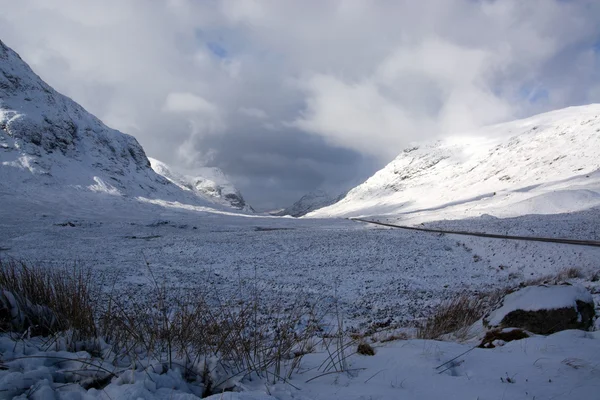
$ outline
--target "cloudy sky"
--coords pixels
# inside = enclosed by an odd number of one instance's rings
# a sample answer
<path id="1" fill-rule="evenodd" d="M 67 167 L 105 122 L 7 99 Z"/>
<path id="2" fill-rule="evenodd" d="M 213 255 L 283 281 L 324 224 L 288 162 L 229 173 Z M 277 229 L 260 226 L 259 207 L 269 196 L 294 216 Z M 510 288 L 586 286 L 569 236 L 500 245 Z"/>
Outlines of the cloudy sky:
<path id="1" fill-rule="evenodd" d="M 18 52 L 43 79 L 112 126 L 135 136 L 150 155 L 184 171 L 203 166 L 220 166 L 240 188 L 249 202 L 261 210 L 284 206 L 317 187 L 334 191 L 369 176 L 410 143 L 571 105 L 600 102 L 600 0 L 292 0 L 51 0 L 0 0 L 0 38 Z"/>

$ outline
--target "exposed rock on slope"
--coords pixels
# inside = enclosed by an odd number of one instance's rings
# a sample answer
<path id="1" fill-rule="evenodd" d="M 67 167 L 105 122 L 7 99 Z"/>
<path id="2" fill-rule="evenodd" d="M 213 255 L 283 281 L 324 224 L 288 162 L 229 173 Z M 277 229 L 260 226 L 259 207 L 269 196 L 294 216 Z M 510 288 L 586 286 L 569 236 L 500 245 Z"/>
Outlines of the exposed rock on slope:
<path id="1" fill-rule="evenodd" d="M 247 204 L 239 190 L 231 183 L 223 172 L 218 168 L 202 168 L 197 171 L 198 175 L 194 176 L 186 175 L 175 172 L 166 164 L 153 158 L 149 158 L 152 167 L 155 172 L 164 177 L 181 188 L 192 192 L 201 198 L 241 210 L 250 212 L 254 211 L 251 206 Z"/>
<path id="2" fill-rule="evenodd" d="M 393 161 L 362 184 L 354 188 L 340 202 L 308 214 L 315 217 L 340 217 L 374 215 L 397 216 L 413 222 L 448 218 L 455 219 L 489 214 L 500 217 L 517 216 L 527 214 L 550 214 L 577 211 L 600 206 L 600 116 L 600 104 L 564 109 L 521 120 L 481 129 L 470 133 L 407 149 Z"/>
<path id="3" fill-rule="evenodd" d="M 332 196 L 326 192 L 321 190 L 316 190 L 305 195 L 292 205 L 277 213 L 276 215 L 284 216 L 289 215 L 295 217 L 299 217 L 305 215 L 310 212 L 333 204 L 340 200 L 345 194 L 337 196 Z"/>

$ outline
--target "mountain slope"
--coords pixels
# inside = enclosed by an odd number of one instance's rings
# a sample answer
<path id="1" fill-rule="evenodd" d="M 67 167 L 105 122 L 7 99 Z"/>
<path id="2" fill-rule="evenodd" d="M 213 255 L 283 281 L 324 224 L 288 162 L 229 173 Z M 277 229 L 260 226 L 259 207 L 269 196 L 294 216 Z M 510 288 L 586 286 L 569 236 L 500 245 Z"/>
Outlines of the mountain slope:
<path id="1" fill-rule="evenodd" d="M 506 123 L 451 137 L 432 143 L 407 149 L 394 160 L 362 184 L 353 189 L 339 202 L 311 213 L 310 217 L 343 217 L 377 215 L 396 216 L 415 223 L 434 219 L 455 219 L 490 214 L 501 217 L 531 214 L 550 214 L 575 211 L 600 206 L 600 105 L 589 105 L 550 112 L 522 120 Z"/>
<path id="2" fill-rule="evenodd" d="M 196 207 L 224 208 L 177 186 L 154 171 L 143 149 L 135 138 L 106 126 L 98 119 L 69 98 L 57 92 L 47 84 L 12 50 L 0 41 L 0 193 L 13 196 L 18 195 L 41 202 L 66 202 L 72 205 L 109 199 L 126 198 L 165 203 L 172 205 L 183 204 Z"/>
<path id="3" fill-rule="evenodd" d="M 239 190 L 231 183 L 223 172 L 218 168 L 205 167 L 198 170 L 196 176 L 185 175 L 174 171 L 166 164 L 153 158 L 149 158 L 153 170 L 157 173 L 184 190 L 190 191 L 202 199 L 237 209 L 249 212 L 253 212 L 252 207 L 247 204 Z"/>
<path id="4" fill-rule="evenodd" d="M 320 190 L 316 190 L 301 197 L 300 199 L 290 206 L 273 215 L 300 217 L 320 208 L 326 207 L 339 201 L 345 194 L 337 196 L 332 196 L 327 192 Z"/>

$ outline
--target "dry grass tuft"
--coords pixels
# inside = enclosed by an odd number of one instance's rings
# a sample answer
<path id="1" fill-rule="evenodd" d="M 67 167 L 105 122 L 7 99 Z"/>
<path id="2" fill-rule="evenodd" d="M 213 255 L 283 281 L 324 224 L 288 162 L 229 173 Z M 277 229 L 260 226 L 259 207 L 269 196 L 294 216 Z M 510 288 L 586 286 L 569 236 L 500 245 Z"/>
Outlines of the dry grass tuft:
<path id="1" fill-rule="evenodd" d="M 483 317 L 489 303 L 484 296 L 474 296 L 466 294 L 461 294 L 456 297 L 440 305 L 436 310 L 417 331 L 417 337 L 423 339 L 436 339 L 443 335 L 451 333 L 466 334 L 466 330 L 474 323 Z"/>
<path id="2" fill-rule="evenodd" d="M 29 335 L 41 335 L 46 336 L 70 330 L 74 340 L 82 340 L 96 337 L 95 314 L 95 305 L 96 285 L 93 284 L 90 271 L 76 266 L 48 269 L 36 266 L 29 266 L 22 262 L 12 261 L 0 261 L 0 326 L 6 331 L 18 332 L 22 333 L 27 331 Z"/>
<path id="3" fill-rule="evenodd" d="M 363 343 L 359 343 L 357 349 L 357 353 L 362 355 L 373 356 L 375 355 L 375 351 L 373 347 L 369 344 L 365 342 L 361 342 Z"/>
<path id="4" fill-rule="evenodd" d="M 547 275 L 527 280 L 520 283 L 518 287 L 524 287 L 537 285 L 548 284 L 552 285 L 561 283 L 566 281 L 570 279 L 583 278 L 584 274 L 580 268 L 574 267 L 569 267 L 561 270 L 554 275 Z"/>
<path id="5" fill-rule="evenodd" d="M 440 305 L 418 330 L 417 337 L 424 339 L 437 339 L 446 334 L 453 333 L 460 338 L 466 335 L 469 327 L 481 318 L 502 300 L 506 295 L 524 287 L 545 284 L 559 284 L 570 279 L 583 278 L 584 274 L 579 268 L 573 267 L 563 269 L 554 275 L 549 275 L 538 277 L 521 282 L 518 286 L 507 287 L 493 292 L 472 295 L 468 294 L 462 294 Z"/>
<path id="6" fill-rule="evenodd" d="M 570 267 L 564 269 L 559 272 L 556 278 L 558 280 L 574 279 L 579 278 L 583 278 L 584 276 L 583 272 L 579 268 L 575 267 Z"/>

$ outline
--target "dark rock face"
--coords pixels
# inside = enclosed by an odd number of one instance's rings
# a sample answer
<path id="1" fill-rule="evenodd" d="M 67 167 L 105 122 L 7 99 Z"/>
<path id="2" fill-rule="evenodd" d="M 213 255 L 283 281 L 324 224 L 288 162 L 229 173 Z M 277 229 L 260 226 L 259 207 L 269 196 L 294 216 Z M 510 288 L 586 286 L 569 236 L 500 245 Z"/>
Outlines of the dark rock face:
<path id="1" fill-rule="evenodd" d="M 242 196 L 237 194 L 227 194 L 223 197 L 230 203 L 233 208 L 242 209 L 246 208 L 246 203 Z"/>
<path id="2" fill-rule="evenodd" d="M 577 300 L 577 308 L 569 307 L 554 309 L 532 311 L 516 310 L 507 314 L 501 321 L 501 327 L 515 327 L 524 329 L 533 333 L 546 335 L 569 329 L 577 329 L 588 330 L 592 325 L 595 313 L 593 304 Z"/>
<path id="3" fill-rule="evenodd" d="M 280 212 L 274 215 L 284 216 L 289 215 L 293 217 L 300 217 L 320 208 L 326 207 L 339 201 L 347 194 L 344 193 L 335 197 L 321 190 L 317 190 L 305 195 L 292 205 Z"/>
<path id="4" fill-rule="evenodd" d="M 587 289 L 582 286 L 566 283 L 558 285 L 550 285 L 528 286 L 506 295 L 503 299 L 501 305 L 483 318 L 484 326 L 495 329 L 502 328 L 519 328 L 533 333 L 546 335 L 569 329 L 589 330 L 592 326 L 595 313 L 593 297 Z"/>

